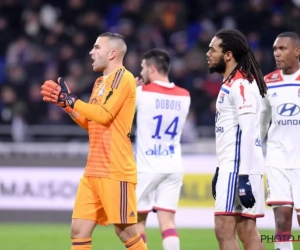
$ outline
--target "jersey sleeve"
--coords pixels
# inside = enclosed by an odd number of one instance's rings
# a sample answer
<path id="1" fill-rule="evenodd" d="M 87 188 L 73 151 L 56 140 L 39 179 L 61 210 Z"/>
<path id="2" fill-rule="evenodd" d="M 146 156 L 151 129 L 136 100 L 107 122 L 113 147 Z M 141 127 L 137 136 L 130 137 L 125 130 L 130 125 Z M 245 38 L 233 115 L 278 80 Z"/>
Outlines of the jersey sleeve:
<path id="1" fill-rule="evenodd" d="M 252 159 L 254 152 L 256 133 L 256 128 L 255 124 L 257 115 L 252 113 L 242 113 L 244 114 L 238 116 L 238 121 L 240 128 L 242 132 L 241 134 L 240 147 L 240 160 L 239 175 L 249 175 Z"/>
<path id="2" fill-rule="evenodd" d="M 191 98 L 189 93 L 189 96 L 187 98 L 187 113 L 191 112 L 190 111 L 191 103 Z"/>
<path id="3" fill-rule="evenodd" d="M 103 97 L 101 105 L 97 105 L 86 103 L 80 100 L 77 100 L 74 106 L 74 110 L 82 115 L 88 119 L 104 125 L 109 124 L 114 119 L 116 115 L 123 105 L 125 101 L 132 91 L 132 86 L 135 87 L 134 78 L 128 77 L 124 75 L 123 76 L 115 77 L 111 83 L 107 83 L 111 86 L 107 94 Z M 133 80 L 133 83 L 129 82 Z"/>
<path id="4" fill-rule="evenodd" d="M 86 130 L 88 130 L 88 119 L 83 116 L 79 114 L 77 115 L 79 116 L 74 117 L 70 115 L 73 120 L 74 121 L 82 128 Z"/>
<path id="5" fill-rule="evenodd" d="M 262 109 L 260 117 L 260 132 L 261 140 L 263 141 L 265 138 L 267 134 L 269 128 L 272 115 L 271 108 L 268 98 L 267 94 L 263 99 L 262 97 Z"/>
<path id="6" fill-rule="evenodd" d="M 252 89 L 251 90 L 250 83 L 246 80 L 237 80 L 237 81 L 233 83 L 231 89 L 231 93 L 235 107 L 236 107 L 237 115 L 239 115 L 249 113 L 256 113 L 257 106 L 256 101 L 256 96 Z"/>
<path id="7" fill-rule="evenodd" d="M 77 122 L 77 126 L 78 125 L 82 128 L 86 130 L 88 130 L 88 119 L 84 117 L 78 113 L 73 110 L 71 111 L 73 112 L 69 112 L 65 107 L 64 109 L 69 115 L 76 124 Z"/>

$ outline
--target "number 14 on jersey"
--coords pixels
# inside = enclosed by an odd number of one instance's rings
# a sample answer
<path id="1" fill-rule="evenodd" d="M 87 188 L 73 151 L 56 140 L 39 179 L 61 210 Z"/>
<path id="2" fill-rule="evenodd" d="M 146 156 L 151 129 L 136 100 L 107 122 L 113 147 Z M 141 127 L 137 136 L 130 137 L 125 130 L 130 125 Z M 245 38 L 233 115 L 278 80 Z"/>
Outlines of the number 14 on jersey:
<path id="1" fill-rule="evenodd" d="M 169 139 L 173 140 L 177 134 L 177 129 L 178 125 L 179 117 L 175 117 L 168 126 L 164 132 L 161 132 L 161 128 L 163 121 L 163 115 L 160 115 L 153 117 L 153 120 L 157 120 L 157 123 L 154 135 L 152 135 L 152 138 L 155 139 L 161 139 L 161 137 L 162 133 L 168 135 L 169 135 L 172 137 Z"/>

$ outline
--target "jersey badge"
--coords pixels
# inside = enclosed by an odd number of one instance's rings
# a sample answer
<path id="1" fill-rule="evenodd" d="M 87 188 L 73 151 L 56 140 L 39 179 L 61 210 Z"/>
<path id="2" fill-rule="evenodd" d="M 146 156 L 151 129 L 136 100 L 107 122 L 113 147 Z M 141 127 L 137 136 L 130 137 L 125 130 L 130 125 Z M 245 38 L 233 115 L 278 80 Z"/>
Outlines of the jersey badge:
<path id="1" fill-rule="evenodd" d="M 103 96 L 103 95 L 105 91 L 105 87 L 102 87 L 99 92 L 98 95 L 99 96 Z"/>
<path id="2" fill-rule="evenodd" d="M 274 73 L 273 75 L 272 73 L 271 79 L 273 79 L 273 80 L 278 78 L 278 73 Z"/>
<path id="3" fill-rule="evenodd" d="M 224 99 L 225 95 L 224 93 L 221 93 L 219 97 L 218 103 L 224 103 Z"/>
<path id="4" fill-rule="evenodd" d="M 282 78 L 278 73 L 274 73 L 270 76 L 267 76 L 265 79 L 265 81 L 266 83 L 277 82 L 282 80 Z"/>

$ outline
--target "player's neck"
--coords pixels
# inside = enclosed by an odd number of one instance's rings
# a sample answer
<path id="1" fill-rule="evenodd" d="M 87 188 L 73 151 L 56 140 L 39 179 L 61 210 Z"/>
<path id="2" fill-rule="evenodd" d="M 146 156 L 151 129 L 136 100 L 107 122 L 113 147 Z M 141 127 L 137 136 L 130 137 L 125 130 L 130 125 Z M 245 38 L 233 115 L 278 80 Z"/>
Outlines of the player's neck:
<path id="1" fill-rule="evenodd" d="M 237 64 L 238 63 L 233 62 L 232 63 L 228 63 L 226 66 L 226 70 L 225 71 L 222 75 L 223 75 L 224 79 L 227 79 L 234 69 L 236 68 Z"/>
<path id="2" fill-rule="evenodd" d="M 152 82 L 157 81 L 164 82 L 168 83 L 169 81 L 169 80 L 168 76 L 164 76 L 158 75 L 154 77 L 153 76 Z"/>
<path id="3" fill-rule="evenodd" d="M 285 70 L 282 70 L 282 73 L 285 75 L 291 75 L 297 72 L 300 68 L 300 64 L 293 66 Z"/>
<path id="4" fill-rule="evenodd" d="M 106 66 L 108 67 L 104 70 L 103 71 L 103 76 L 107 76 L 112 73 L 118 69 L 123 66 L 122 62 L 118 63 L 116 63 Z"/>

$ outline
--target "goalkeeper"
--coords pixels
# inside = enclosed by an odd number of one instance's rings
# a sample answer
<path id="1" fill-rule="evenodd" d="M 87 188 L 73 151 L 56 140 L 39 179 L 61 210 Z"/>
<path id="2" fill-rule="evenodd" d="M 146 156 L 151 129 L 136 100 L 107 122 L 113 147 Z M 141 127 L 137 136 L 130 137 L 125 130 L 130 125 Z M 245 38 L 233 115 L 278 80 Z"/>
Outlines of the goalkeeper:
<path id="1" fill-rule="evenodd" d="M 43 84 L 41 93 L 45 102 L 53 103 L 62 107 L 78 125 L 87 130 L 89 134 L 89 152 L 86 166 L 78 187 L 72 218 L 71 232 L 72 244 L 71 250 L 90 250 L 92 245 L 92 232 L 97 224 L 103 225 L 114 224 L 116 233 L 127 249 L 132 250 L 143 250 L 147 249 L 137 229 L 137 203 L 135 191 L 137 180 L 136 166 L 130 138 L 130 134 L 135 111 L 136 87 L 134 76 L 123 66 L 123 58 L 126 52 L 126 45 L 122 36 L 114 33 L 103 33 L 98 37 L 94 46 L 90 53 L 93 63 L 93 70 L 97 72 L 103 72 L 103 77 L 99 77 L 95 82 L 89 102 L 85 103 L 72 94 L 63 78 L 58 78 L 58 83 L 48 80 Z"/>

